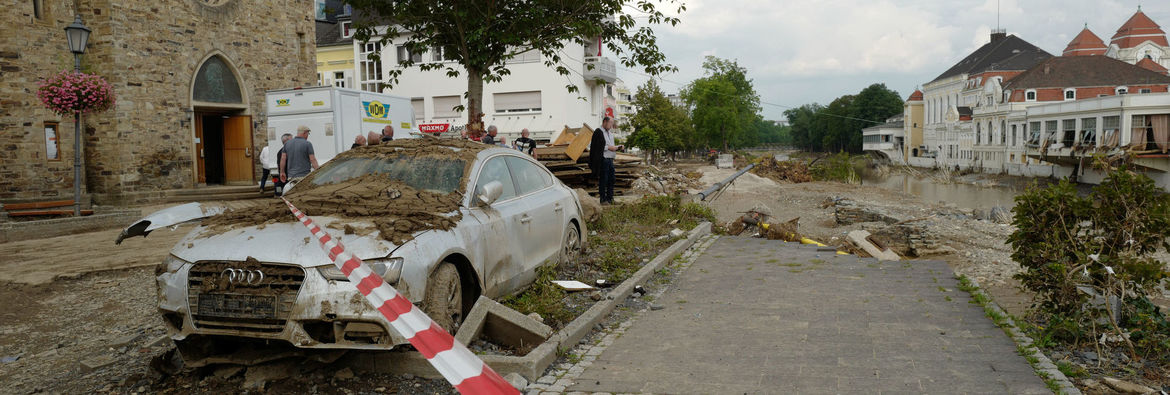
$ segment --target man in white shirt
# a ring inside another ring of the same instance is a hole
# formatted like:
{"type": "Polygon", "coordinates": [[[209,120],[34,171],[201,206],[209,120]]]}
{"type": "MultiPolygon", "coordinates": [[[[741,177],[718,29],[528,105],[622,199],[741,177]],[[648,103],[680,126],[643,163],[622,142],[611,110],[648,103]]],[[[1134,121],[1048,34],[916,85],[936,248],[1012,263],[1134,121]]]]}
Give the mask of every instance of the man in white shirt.
{"type": "Polygon", "coordinates": [[[261,151],[260,155],[260,159],[263,170],[263,174],[261,179],[260,192],[263,194],[267,182],[271,174],[278,173],[278,163],[275,152],[266,144],[261,151]]]}
{"type": "Polygon", "coordinates": [[[601,204],[612,204],[614,200],[614,184],[616,180],[614,161],[617,152],[625,147],[616,144],[612,132],[614,121],[608,117],[604,117],[602,127],[594,131],[590,147],[590,166],[598,177],[599,199],[601,204]]]}

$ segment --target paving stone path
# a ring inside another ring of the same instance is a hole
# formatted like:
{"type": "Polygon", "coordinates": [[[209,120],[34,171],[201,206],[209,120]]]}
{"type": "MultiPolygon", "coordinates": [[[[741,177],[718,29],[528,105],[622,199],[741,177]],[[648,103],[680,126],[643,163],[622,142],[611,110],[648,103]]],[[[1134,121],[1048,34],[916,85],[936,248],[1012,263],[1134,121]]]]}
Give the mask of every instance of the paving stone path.
{"type": "Polygon", "coordinates": [[[951,269],[944,262],[924,261],[881,263],[789,243],[742,237],[722,237],[715,241],[656,302],[665,308],[640,314],[608,347],[595,347],[587,367],[577,367],[567,391],[631,393],[1051,393],[1008,338],[959,287],[951,269]]]}

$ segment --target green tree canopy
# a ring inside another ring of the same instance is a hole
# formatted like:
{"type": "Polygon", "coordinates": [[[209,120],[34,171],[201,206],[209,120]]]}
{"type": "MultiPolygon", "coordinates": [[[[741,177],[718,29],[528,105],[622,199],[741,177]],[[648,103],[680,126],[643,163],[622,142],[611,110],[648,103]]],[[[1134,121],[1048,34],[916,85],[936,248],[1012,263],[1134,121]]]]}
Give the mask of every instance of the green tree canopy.
{"type": "MultiPolygon", "coordinates": [[[[505,0],[493,1],[471,0],[347,0],[355,11],[368,16],[355,22],[355,39],[363,43],[374,38],[384,46],[399,37],[405,38],[404,46],[414,54],[440,47],[444,58],[455,62],[416,62],[409,58],[387,73],[388,86],[395,85],[404,68],[415,66],[422,70],[444,70],[451,78],[467,73],[468,116],[473,116],[482,110],[483,83],[499,81],[510,74],[506,62],[514,56],[530,51],[539,52],[545,65],[566,76],[573,72],[561,62],[567,57],[564,50],[569,43],[580,45],[599,39],[623,66],[641,68],[648,74],[655,75],[677,69],[666,63],[665,55],[659,50],[652,25],[676,25],[680,19],[665,14],[659,8],[672,7],[678,14],[685,10],[685,5],[675,0],[603,0],[570,2],[554,0],[505,0]]],[[[566,87],[571,93],[578,90],[577,85],[570,83],[566,87]]],[[[377,61],[377,53],[370,56],[377,61]]]]}
{"type": "Polygon", "coordinates": [[[672,104],[668,98],[654,79],[650,80],[638,87],[634,96],[634,105],[638,107],[638,112],[632,117],[630,122],[634,132],[629,136],[628,144],[649,151],[660,151],[670,154],[694,147],[694,134],[690,119],[685,110],[672,104]]]}
{"type": "Polygon", "coordinates": [[[759,117],[759,96],[755,91],[751,80],[747,78],[747,70],[734,61],[708,56],[704,63],[705,76],[695,80],[683,90],[682,95],[691,110],[691,118],[697,132],[708,146],[718,146],[725,150],[745,142],[743,134],[754,126],[759,117]]]}

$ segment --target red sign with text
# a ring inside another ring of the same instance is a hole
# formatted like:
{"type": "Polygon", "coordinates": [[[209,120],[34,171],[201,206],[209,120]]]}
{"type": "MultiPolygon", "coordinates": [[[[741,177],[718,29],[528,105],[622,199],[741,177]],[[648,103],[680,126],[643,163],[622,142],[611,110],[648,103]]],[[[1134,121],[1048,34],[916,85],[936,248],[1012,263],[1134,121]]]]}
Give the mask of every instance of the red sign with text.
{"type": "Polygon", "coordinates": [[[433,133],[437,134],[447,132],[451,124],[445,123],[440,124],[418,124],[419,130],[425,133],[433,133]]]}

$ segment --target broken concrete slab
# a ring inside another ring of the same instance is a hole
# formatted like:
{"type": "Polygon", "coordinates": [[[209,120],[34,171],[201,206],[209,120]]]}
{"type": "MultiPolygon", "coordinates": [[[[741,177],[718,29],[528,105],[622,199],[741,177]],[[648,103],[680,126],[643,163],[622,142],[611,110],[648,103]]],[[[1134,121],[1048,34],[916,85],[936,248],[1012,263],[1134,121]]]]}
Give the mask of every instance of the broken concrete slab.
{"type": "Polygon", "coordinates": [[[108,346],[110,348],[116,349],[127,346],[140,336],[137,334],[133,334],[131,335],[123,336],[116,339],[111,342],[108,346]]]}
{"type": "Polygon", "coordinates": [[[79,365],[83,373],[88,373],[103,368],[112,364],[115,362],[114,358],[106,355],[102,355],[100,356],[92,357],[81,361],[79,365]]]}
{"type": "Polygon", "coordinates": [[[263,390],[267,383],[289,377],[296,371],[295,361],[280,361],[280,362],[268,363],[247,368],[243,385],[244,389],[252,389],[263,390]]]}
{"type": "Polygon", "coordinates": [[[528,380],[521,375],[513,372],[506,375],[504,379],[516,389],[522,391],[526,389],[528,385],[528,380]]]}
{"type": "Polygon", "coordinates": [[[1142,394],[1155,393],[1156,391],[1151,388],[1141,385],[1109,377],[1104,377],[1103,382],[1112,389],[1124,394],[1142,394]]]}
{"type": "Polygon", "coordinates": [[[859,247],[871,256],[882,261],[897,261],[902,258],[891,250],[887,248],[883,250],[869,240],[870,232],[863,230],[857,230],[847,233],[848,240],[859,247]]]}
{"type": "Polygon", "coordinates": [[[486,297],[481,296],[477,301],[456,334],[456,339],[463,344],[470,344],[481,336],[491,342],[518,350],[528,350],[539,344],[543,343],[552,333],[552,328],[536,320],[486,297]]]}

